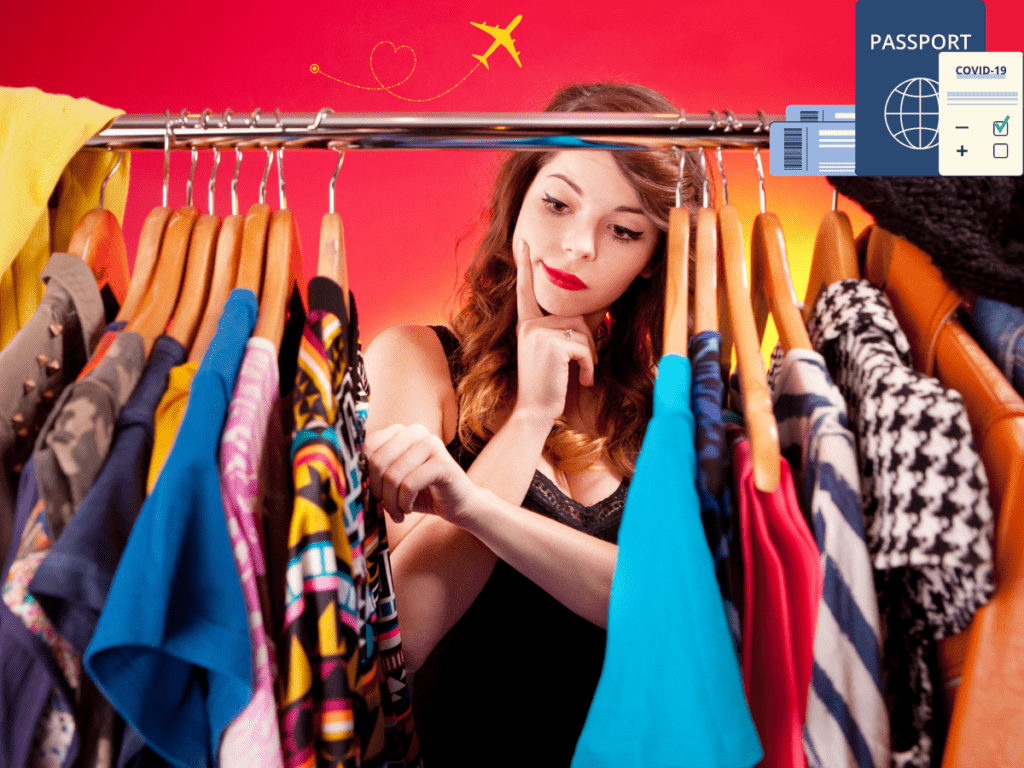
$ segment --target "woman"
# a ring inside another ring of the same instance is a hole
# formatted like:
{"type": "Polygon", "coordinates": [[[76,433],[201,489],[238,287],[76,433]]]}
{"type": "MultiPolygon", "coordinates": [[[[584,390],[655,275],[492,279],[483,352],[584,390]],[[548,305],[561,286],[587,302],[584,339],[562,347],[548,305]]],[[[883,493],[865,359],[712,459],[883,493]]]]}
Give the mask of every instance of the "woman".
{"type": "MultiPolygon", "coordinates": [[[[609,597],[617,551],[615,540],[629,481],[651,411],[656,362],[660,356],[666,274],[665,242],[669,207],[673,206],[679,164],[672,152],[569,150],[514,153],[499,171],[492,199],[490,225],[467,275],[464,306],[449,327],[395,327],[379,335],[367,349],[365,360],[372,398],[368,416],[366,450],[371,470],[371,490],[389,512],[388,533],[407,667],[414,671],[413,701],[418,731],[428,765],[568,765],[600,674],[609,597]]],[[[568,87],[557,94],[546,110],[678,113],[664,97],[641,86],[601,84],[568,87]]],[[[695,207],[699,180],[689,163],[682,190],[687,206],[695,207]]]]}

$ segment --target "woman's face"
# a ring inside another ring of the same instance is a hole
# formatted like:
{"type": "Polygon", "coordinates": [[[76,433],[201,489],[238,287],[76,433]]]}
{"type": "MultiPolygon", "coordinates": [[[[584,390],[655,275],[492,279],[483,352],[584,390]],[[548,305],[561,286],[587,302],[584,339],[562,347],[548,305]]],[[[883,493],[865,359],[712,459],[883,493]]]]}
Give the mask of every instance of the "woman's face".
{"type": "Polygon", "coordinates": [[[656,247],[659,233],[655,224],[643,213],[639,195],[622,174],[609,151],[569,150],[558,153],[540,169],[526,193],[513,235],[513,252],[518,254],[521,241],[525,241],[529,248],[535,296],[542,309],[551,314],[564,316],[583,315],[589,327],[595,330],[613,302],[622,295],[637,276],[650,277],[647,267],[656,247]]]}

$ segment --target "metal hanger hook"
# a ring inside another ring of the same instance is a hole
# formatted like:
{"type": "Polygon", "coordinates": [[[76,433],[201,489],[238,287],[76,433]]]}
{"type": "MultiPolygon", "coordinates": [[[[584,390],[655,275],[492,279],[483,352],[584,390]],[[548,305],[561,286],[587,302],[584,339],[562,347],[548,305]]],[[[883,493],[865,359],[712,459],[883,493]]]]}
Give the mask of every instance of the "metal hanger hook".
{"type": "MultiPolygon", "coordinates": [[[[216,143],[212,143],[211,146],[213,153],[213,161],[210,180],[208,186],[208,210],[210,215],[214,215],[215,201],[215,191],[216,175],[219,167],[220,159],[220,150],[216,143]]],[[[208,120],[211,110],[208,108],[203,110],[202,117],[202,127],[205,132],[208,128],[208,120]]],[[[226,127],[225,126],[222,120],[222,127],[226,127]]]]}
{"type": "Polygon", "coordinates": [[[105,208],[105,191],[107,184],[110,179],[118,169],[124,157],[124,152],[120,151],[116,162],[101,184],[99,199],[99,208],[105,208]]]}
{"type": "Polygon", "coordinates": [[[338,163],[331,178],[331,182],[329,188],[329,213],[335,213],[335,190],[336,180],[342,166],[345,154],[345,147],[337,147],[333,142],[328,145],[329,149],[333,149],[339,153],[338,163]]]}
{"type": "Polygon", "coordinates": [[[686,158],[686,154],[680,147],[672,147],[677,156],[679,161],[679,167],[675,191],[675,208],[682,208],[682,186],[684,178],[684,169],[686,158]]]}
{"type": "Polygon", "coordinates": [[[335,111],[328,107],[324,107],[318,112],[314,121],[308,128],[310,130],[317,130],[324,117],[329,113],[333,113],[335,111]]]}
{"type": "Polygon", "coordinates": [[[261,181],[259,188],[259,195],[258,200],[260,204],[265,204],[266,200],[266,186],[273,159],[273,150],[268,146],[264,146],[267,156],[267,162],[261,181]]]}
{"type": "MultiPolygon", "coordinates": [[[[277,148],[277,156],[278,186],[279,194],[279,208],[283,210],[287,209],[285,190],[285,184],[283,172],[283,158],[284,146],[283,144],[277,148]]],[[[279,108],[274,110],[277,118],[277,127],[280,131],[284,131],[280,109],[279,108]]]]}
{"type": "Polygon", "coordinates": [[[716,146],[716,156],[719,172],[721,177],[723,197],[723,205],[728,205],[727,179],[724,170],[722,152],[721,146],[716,146]]]}
{"type": "Polygon", "coordinates": [[[764,132],[769,130],[769,125],[767,122],[767,116],[764,111],[759,109],[757,112],[759,123],[758,127],[753,130],[756,133],[764,132]]]}
{"type": "Polygon", "coordinates": [[[760,147],[754,147],[754,158],[756,163],[759,189],[759,193],[760,211],[762,214],[766,212],[765,185],[765,178],[763,166],[760,156],[760,147]]]}
{"type": "Polygon", "coordinates": [[[170,148],[173,138],[173,130],[171,126],[170,115],[169,110],[165,109],[164,159],[164,166],[162,196],[162,206],[167,208],[169,196],[169,176],[170,154],[170,148]]]}
{"type": "Polygon", "coordinates": [[[241,148],[236,145],[235,150],[236,165],[231,184],[231,193],[232,215],[238,215],[238,199],[237,186],[242,156],[241,148]]]}
{"type": "Polygon", "coordinates": [[[706,153],[706,149],[702,147],[699,150],[699,165],[702,178],[702,207],[706,208],[709,207],[709,189],[710,185],[707,166],[706,153]]]}
{"type": "Polygon", "coordinates": [[[186,206],[191,207],[193,199],[193,186],[194,176],[198,159],[198,150],[194,143],[190,146],[191,158],[191,164],[190,171],[186,186],[186,206]]]}

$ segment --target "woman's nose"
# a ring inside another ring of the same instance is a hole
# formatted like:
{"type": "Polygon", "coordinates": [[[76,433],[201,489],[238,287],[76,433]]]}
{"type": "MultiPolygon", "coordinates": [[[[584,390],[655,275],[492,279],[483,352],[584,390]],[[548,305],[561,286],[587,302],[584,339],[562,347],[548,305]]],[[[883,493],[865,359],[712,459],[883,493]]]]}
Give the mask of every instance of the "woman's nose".
{"type": "Polygon", "coordinates": [[[575,259],[586,260],[593,260],[596,256],[596,239],[593,228],[589,226],[577,226],[569,229],[565,234],[563,245],[564,251],[575,259]]]}

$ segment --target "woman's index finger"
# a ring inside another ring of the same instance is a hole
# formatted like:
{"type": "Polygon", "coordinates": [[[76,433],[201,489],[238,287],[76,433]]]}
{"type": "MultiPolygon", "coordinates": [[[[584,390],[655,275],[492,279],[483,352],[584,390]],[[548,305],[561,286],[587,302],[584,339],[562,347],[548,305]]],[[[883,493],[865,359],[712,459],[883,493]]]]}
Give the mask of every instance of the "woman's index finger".
{"type": "Polygon", "coordinates": [[[536,299],[533,286],[533,279],[530,259],[529,248],[525,240],[521,240],[519,245],[517,259],[517,302],[518,322],[542,317],[543,313],[536,299]]]}

